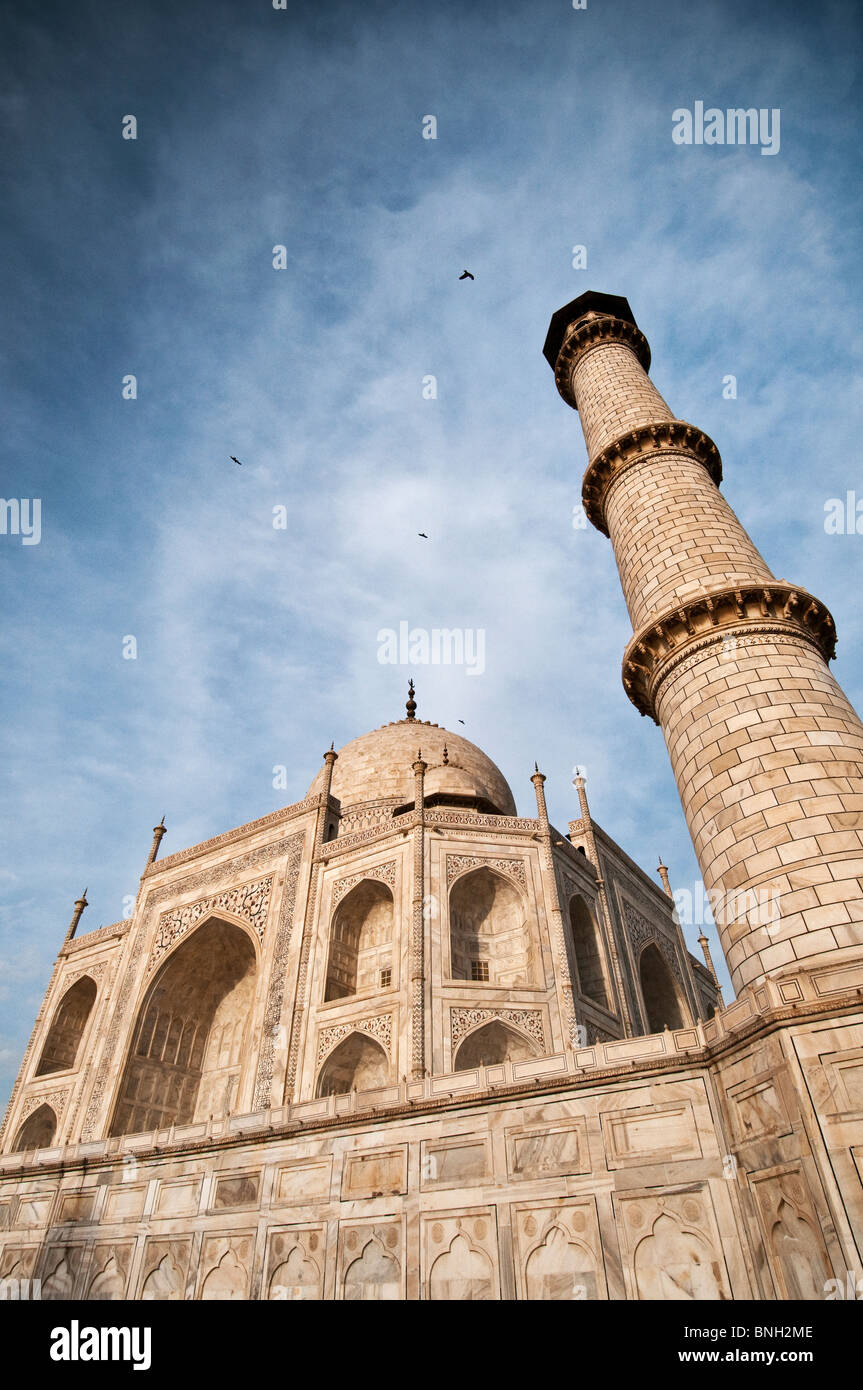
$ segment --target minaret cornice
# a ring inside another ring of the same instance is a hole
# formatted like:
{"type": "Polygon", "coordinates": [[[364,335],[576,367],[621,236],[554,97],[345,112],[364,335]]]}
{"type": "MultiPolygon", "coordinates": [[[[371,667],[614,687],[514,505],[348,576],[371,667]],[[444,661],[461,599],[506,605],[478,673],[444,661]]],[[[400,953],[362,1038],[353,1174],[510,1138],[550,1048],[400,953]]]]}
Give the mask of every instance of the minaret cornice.
{"type": "Polygon", "coordinates": [[[685,454],[702,464],[717,487],[722,480],[722,464],[718,448],[704,432],[681,419],[647,424],[625,433],[590,460],[582,483],[582,499],[585,512],[593,525],[605,535],[609,535],[605,517],[605,503],[610,487],[627,469],[645,460],[656,460],[670,454],[685,454]]]}
{"type": "Polygon", "coordinates": [[[626,693],[642,714],[651,716],[657,723],[656,702],[661,684],[680,663],[712,644],[721,644],[735,638],[746,641],[782,636],[810,643],[827,662],[835,655],[836,637],[834,620],[826,606],[808,592],[784,582],[770,584],[735,586],[702,594],[666,612],[636,633],[625,650],[623,661],[623,682],[626,693]]]}
{"type": "Polygon", "coordinates": [[[649,345],[644,335],[634,323],[614,316],[597,314],[574,325],[566,334],[555,364],[555,380],[559,393],[571,408],[578,410],[572,383],[574,368],[583,356],[594,349],[612,343],[622,343],[633,351],[646,373],[649,369],[651,357],[649,345]]]}

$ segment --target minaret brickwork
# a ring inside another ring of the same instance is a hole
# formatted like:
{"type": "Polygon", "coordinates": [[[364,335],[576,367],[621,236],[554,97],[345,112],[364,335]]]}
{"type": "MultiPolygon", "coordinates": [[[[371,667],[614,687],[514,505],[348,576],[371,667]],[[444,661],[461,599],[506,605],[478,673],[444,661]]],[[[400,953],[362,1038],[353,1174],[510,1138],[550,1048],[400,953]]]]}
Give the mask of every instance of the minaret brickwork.
{"type": "Polygon", "coordinates": [[[634,634],[623,659],[623,684],[634,705],[661,725],[733,982],[737,991],[767,975],[787,974],[821,960],[863,955],[863,725],[827,667],[835,651],[834,621],[822,603],[804,590],[774,576],[719,490],[721,463],[717,448],[702,431],[676,418],[649,378],[650,350],[624,298],[588,292],[554,314],[544,350],[564,400],[580,414],[588,455],[582,499],[590,521],[612,541],[634,634]]]}

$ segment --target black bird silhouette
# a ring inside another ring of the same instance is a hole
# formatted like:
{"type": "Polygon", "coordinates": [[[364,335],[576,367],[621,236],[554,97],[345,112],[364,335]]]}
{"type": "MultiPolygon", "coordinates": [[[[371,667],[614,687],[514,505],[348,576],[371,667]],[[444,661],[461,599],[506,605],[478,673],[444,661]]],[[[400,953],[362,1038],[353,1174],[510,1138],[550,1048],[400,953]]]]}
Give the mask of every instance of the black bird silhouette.
{"type": "Polygon", "coordinates": [[[460,281],[466,279],[474,280],[475,276],[465,269],[462,274],[462,275],[458,277],[460,281]]]}
{"type": "Polygon", "coordinates": [[[418,533],[418,536],[422,538],[426,538],[427,540],[428,536],[424,533],[418,533]]]}
{"type": "Polygon", "coordinates": [[[463,724],[465,723],[465,721],[461,719],[460,719],[457,721],[463,724]]]}
{"type": "Polygon", "coordinates": [[[231,457],[231,461],[233,461],[240,466],[242,466],[242,464],[240,460],[239,460],[234,456],[229,456],[231,457]]]}

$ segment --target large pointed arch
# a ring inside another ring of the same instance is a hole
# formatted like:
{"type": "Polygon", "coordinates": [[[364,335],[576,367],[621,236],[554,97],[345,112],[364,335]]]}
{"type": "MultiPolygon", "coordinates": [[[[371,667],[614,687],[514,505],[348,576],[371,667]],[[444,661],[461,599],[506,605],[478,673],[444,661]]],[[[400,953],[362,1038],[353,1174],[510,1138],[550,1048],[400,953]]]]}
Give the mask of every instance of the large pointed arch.
{"type": "Polygon", "coordinates": [[[686,1026],[683,1006],[679,991],[667,961],[655,942],[648,942],[642,950],[639,960],[639,976],[649,1032],[660,1032],[666,1028],[675,1029],[686,1026]]]}
{"type": "Polygon", "coordinates": [[[363,879],[346,894],[335,911],[331,925],[325,996],[325,1001],[348,997],[362,990],[380,987],[391,978],[394,919],[394,896],[386,884],[376,879],[363,879]]]}
{"type": "Polygon", "coordinates": [[[320,1071],[316,1091],[318,1097],[357,1091],[375,1089],[388,1083],[390,1079],[390,1064],[386,1053],[382,1047],[365,1033],[353,1031],[330,1054],[320,1071]]]}
{"type": "Polygon", "coordinates": [[[34,1149],[51,1147],[56,1133],[57,1125],[57,1117],[52,1107],[46,1103],[42,1103],[28,1118],[18,1130],[13,1147],[13,1152],[22,1152],[34,1149]]]}
{"type": "Polygon", "coordinates": [[[253,1003],[257,969],[257,952],[251,934],[237,924],[213,917],[202,923],[174,949],[161,966],[140,1007],[110,1131],[112,1135],[141,1132],[225,1114],[234,1108],[239,1084],[244,1041],[253,1003]]]}
{"type": "Polygon", "coordinates": [[[35,1075],[39,1076],[74,1068],[81,1040],[96,998],[97,988],[94,980],[88,975],[84,975],[66,991],[56,1009],[42,1051],[35,1075]]]}
{"type": "Polygon", "coordinates": [[[530,986],[535,983],[534,951],[523,896],[509,878],[486,866],[481,866],[457,877],[449,893],[451,977],[509,987],[530,986]]]}

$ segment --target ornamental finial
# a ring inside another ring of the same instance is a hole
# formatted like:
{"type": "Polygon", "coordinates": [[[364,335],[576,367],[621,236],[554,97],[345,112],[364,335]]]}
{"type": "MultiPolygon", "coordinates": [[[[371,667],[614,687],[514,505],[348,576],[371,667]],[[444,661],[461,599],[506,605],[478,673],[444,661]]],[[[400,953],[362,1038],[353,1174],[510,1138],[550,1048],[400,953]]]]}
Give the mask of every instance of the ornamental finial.
{"type": "Polygon", "coordinates": [[[409,721],[414,721],[417,705],[414,698],[415,692],[414,684],[411,678],[409,682],[409,697],[406,703],[407,717],[409,721]]]}

